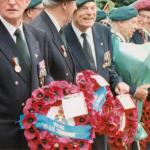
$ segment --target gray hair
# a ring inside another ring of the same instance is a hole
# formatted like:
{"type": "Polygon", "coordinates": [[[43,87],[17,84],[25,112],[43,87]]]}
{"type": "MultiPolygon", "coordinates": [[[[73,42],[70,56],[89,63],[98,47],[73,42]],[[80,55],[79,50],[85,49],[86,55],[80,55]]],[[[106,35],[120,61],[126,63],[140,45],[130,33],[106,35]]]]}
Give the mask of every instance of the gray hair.
{"type": "Polygon", "coordinates": [[[43,4],[45,7],[49,7],[54,6],[58,4],[58,2],[54,0],[43,0],[43,4]]]}

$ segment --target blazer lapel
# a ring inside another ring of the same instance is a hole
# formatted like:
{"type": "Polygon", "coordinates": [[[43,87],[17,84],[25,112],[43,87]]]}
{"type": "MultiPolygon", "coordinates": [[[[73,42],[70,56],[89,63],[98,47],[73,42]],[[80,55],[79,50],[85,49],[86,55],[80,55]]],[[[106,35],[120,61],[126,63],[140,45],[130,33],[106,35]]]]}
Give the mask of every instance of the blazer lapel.
{"type": "MultiPolygon", "coordinates": [[[[20,50],[18,50],[14,41],[9,33],[5,27],[2,23],[0,20],[0,35],[4,35],[2,36],[0,36],[0,49],[2,52],[6,57],[10,63],[12,67],[12,68],[14,71],[14,73],[18,74],[27,85],[29,83],[25,73],[24,74],[25,70],[23,70],[22,68],[20,72],[16,72],[15,69],[15,65],[13,61],[13,60],[15,57],[19,58],[19,54],[18,51],[20,50]]],[[[22,67],[22,62],[19,62],[20,67],[22,67]]]]}
{"type": "MultiPolygon", "coordinates": [[[[47,23],[49,30],[51,30],[51,32],[53,36],[53,41],[58,49],[61,55],[63,56],[66,63],[66,64],[71,72],[72,72],[72,69],[69,67],[72,67],[68,64],[71,62],[68,62],[64,55],[64,53],[62,49],[62,45],[65,49],[65,47],[59,33],[51,19],[44,10],[41,14],[41,15],[46,23],[47,23]]],[[[66,51],[72,58],[70,51],[69,50],[69,46],[68,49],[66,51]]],[[[72,61],[73,63],[73,60],[72,61]]]]}
{"type": "Polygon", "coordinates": [[[48,27],[48,28],[52,34],[53,37],[50,37],[54,39],[54,41],[57,41],[56,44],[58,43],[59,45],[61,41],[62,42],[61,38],[54,24],[51,19],[44,10],[41,14],[41,15],[48,27]]]}
{"type": "Polygon", "coordinates": [[[31,80],[31,89],[32,91],[39,86],[38,70],[38,58],[40,57],[39,42],[37,42],[34,38],[31,33],[33,33],[29,30],[30,29],[26,27],[26,23],[24,26],[24,31],[26,38],[27,44],[28,42],[28,47],[30,55],[31,63],[31,77],[32,75],[31,80]]]}
{"type": "Polygon", "coordinates": [[[95,48],[96,57],[97,67],[97,71],[102,75],[103,74],[102,69],[101,69],[104,62],[104,51],[105,53],[104,47],[104,43],[101,37],[101,36],[100,32],[98,35],[97,33],[97,31],[94,25],[92,28],[94,42],[95,48]]]}

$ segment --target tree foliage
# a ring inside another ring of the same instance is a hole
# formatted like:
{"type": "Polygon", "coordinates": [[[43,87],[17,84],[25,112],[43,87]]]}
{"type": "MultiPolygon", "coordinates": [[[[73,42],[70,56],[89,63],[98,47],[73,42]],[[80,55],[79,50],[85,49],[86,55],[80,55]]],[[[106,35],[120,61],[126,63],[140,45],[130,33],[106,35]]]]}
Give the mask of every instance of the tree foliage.
{"type": "Polygon", "coordinates": [[[118,7],[122,6],[129,5],[137,0],[113,0],[111,1],[115,2],[115,6],[118,7]]]}
{"type": "Polygon", "coordinates": [[[114,2],[116,8],[117,7],[126,6],[131,4],[132,3],[136,1],[137,0],[96,0],[97,6],[102,9],[103,9],[106,4],[107,3],[111,1],[112,2],[114,2]]]}

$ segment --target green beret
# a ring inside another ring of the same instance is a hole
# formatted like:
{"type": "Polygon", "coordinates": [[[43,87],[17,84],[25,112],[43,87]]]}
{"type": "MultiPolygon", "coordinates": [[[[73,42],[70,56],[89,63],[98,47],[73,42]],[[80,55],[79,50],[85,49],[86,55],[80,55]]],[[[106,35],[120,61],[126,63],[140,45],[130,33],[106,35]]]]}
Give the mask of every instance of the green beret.
{"type": "Polygon", "coordinates": [[[90,2],[94,2],[94,0],[76,0],[76,3],[78,8],[85,4],[85,3],[90,2]]]}
{"type": "Polygon", "coordinates": [[[28,9],[33,8],[40,4],[41,2],[42,4],[42,0],[31,0],[29,5],[28,8],[28,9]]]}
{"type": "Polygon", "coordinates": [[[136,10],[134,7],[128,6],[124,6],[122,7],[116,8],[111,11],[108,16],[111,20],[116,21],[118,21],[127,20],[137,16],[138,14],[137,8],[136,10]]]}
{"type": "Polygon", "coordinates": [[[105,11],[104,11],[100,9],[97,10],[96,18],[96,22],[98,22],[103,19],[106,19],[106,15],[105,11]]]}

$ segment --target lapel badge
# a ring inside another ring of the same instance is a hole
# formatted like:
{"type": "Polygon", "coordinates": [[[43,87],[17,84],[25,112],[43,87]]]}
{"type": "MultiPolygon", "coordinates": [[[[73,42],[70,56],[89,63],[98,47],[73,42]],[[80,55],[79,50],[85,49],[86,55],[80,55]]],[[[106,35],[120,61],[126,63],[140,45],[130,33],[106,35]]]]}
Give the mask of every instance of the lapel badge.
{"type": "Polygon", "coordinates": [[[14,66],[15,72],[19,73],[20,71],[21,73],[21,66],[19,65],[19,61],[18,57],[13,57],[12,60],[12,62],[14,66]]]}
{"type": "Polygon", "coordinates": [[[35,57],[38,58],[38,54],[35,53],[35,57]]]}
{"type": "Polygon", "coordinates": [[[39,62],[39,75],[40,85],[43,86],[44,85],[44,81],[45,77],[47,74],[45,66],[45,61],[43,60],[39,62]]]}
{"type": "Polygon", "coordinates": [[[110,67],[111,63],[111,58],[110,51],[108,51],[104,53],[104,61],[103,68],[105,68],[110,67]]]}
{"type": "Polygon", "coordinates": [[[67,57],[67,53],[65,48],[64,45],[61,45],[61,51],[62,51],[65,58],[67,57]]]}

